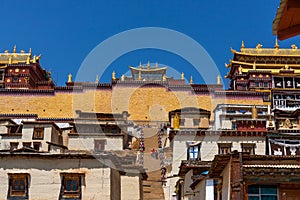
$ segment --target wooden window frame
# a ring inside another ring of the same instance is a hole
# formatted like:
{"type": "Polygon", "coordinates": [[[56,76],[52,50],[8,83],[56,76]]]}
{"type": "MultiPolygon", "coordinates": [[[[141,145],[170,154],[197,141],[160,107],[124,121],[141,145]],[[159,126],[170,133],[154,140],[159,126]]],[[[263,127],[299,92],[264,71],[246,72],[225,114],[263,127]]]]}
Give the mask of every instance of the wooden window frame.
{"type": "Polygon", "coordinates": [[[254,143],[241,143],[241,146],[242,152],[249,152],[251,156],[252,155],[255,155],[255,150],[256,144],[254,143]],[[247,149],[251,149],[250,152],[245,150],[247,149]]]}
{"type": "Polygon", "coordinates": [[[75,173],[62,173],[61,176],[62,181],[60,199],[81,199],[81,193],[82,179],[84,175],[85,174],[75,173]],[[76,186],[76,190],[73,190],[74,186],[74,181],[77,181],[75,182],[76,186]],[[69,182],[71,184],[68,186],[69,182]]]}
{"type": "Polygon", "coordinates": [[[105,150],[106,142],[106,140],[104,139],[95,139],[94,142],[94,151],[97,152],[101,152],[105,150]],[[101,146],[101,148],[99,148],[99,143],[101,146]]]}
{"type": "Polygon", "coordinates": [[[43,140],[44,136],[44,127],[34,127],[34,129],[32,139],[35,140],[43,140]]]}
{"type": "Polygon", "coordinates": [[[10,142],[10,149],[11,151],[17,149],[18,149],[19,142],[10,142]]]}
{"type": "Polygon", "coordinates": [[[28,197],[28,191],[29,183],[28,185],[29,174],[25,173],[19,173],[17,174],[8,174],[9,178],[9,188],[8,197],[19,197],[17,198],[24,197],[26,200],[28,197]],[[16,189],[16,186],[15,184],[18,183],[18,185],[17,187],[21,187],[21,181],[22,181],[24,185],[22,186],[25,188],[21,189],[16,189]]]}
{"type": "Polygon", "coordinates": [[[227,154],[231,153],[232,143],[218,143],[218,154],[221,155],[227,154]],[[226,153],[225,151],[226,149],[226,153]]]}

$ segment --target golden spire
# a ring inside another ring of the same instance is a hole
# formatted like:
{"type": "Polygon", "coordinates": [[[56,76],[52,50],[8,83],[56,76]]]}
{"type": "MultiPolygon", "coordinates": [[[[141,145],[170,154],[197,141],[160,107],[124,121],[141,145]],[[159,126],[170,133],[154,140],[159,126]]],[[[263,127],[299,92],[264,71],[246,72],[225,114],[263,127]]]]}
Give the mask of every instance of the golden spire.
{"type": "Polygon", "coordinates": [[[148,61],[148,65],[147,66],[149,70],[150,68],[150,61],[148,61]]]}
{"type": "Polygon", "coordinates": [[[72,79],[72,74],[70,72],[68,76],[68,81],[66,82],[70,83],[73,82],[72,79]]]}
{"type": "Polygon", "coordinates": [[[138,76],[138,80],[142,80],[141,73],[141,71],[139,71],[138,76]]]}
{"type": "Polygon", "coordinates": [[[241,50],[245,48],[244,40],[243,42],[242,40],[241,46],[241,50]]]}
{"type": "Polygon", "coordinates": [[[182,72],[181,75],[181,79],[184,80],[185,79],[184,76],[184,72],[182,72]]]}
{"type": "Polygon", "coordinates": [[[99,77],[97,73],[95,82],[98,83],[99,83],[99,77]]]}
{"type": "Polygon", "coordinates": [[[277,49],[279,49],[279,46],[277,36],[276,38],[274,48],[277,49]]]}
{"type": "Polygon", "coordinates": [[[30,57],[32,54],[32,49],[30,47],[29,51],[30,57]]]}
{"type": "Polygon", "coordinates": [[[16,45],[14,45],[13,53],[16,53],[17,49],[16,51],[16,45]]]}
{"type": "Polygon", "coordinates": [[[253,105],[252,110],[252,119],[257,119],[258,117],[258,112],[256,106],[257,105],[253,105]]]}
{"type": "Polygon", "coordinates": [[[33,57],[33,63],[36,63],[37,59],[35,54],[33,57]]]}
{"type": "Polygon", "coordinates": [[[26,52],[24,50],[20,50],[20,53],[23,54],[26,52]]]}
{"type": "Polygon", "coordinates": [[[142,68],[142,62],[140,61],[139,67],[142,68]]]}
{"type": "Polygon", "coordinates": [[[217,84],[220,85],[221,83],[221,76],[219,74],[217,77],[217,84]]]}
{"type": "Polygon", "coordinates": [[[124,73],[121,77],[121,81],[124,81],[125,79],[124,73]]]}
{"type": "Polygon", "coordinates": [[[190,84],[193,84],[193,79],[191,75],[190,78],[190,84]]]}
{"type": "Polygon", "coordinates": [[[112,80],[116,80],[116,74],[114,70],[112,73],[112,80]]]}

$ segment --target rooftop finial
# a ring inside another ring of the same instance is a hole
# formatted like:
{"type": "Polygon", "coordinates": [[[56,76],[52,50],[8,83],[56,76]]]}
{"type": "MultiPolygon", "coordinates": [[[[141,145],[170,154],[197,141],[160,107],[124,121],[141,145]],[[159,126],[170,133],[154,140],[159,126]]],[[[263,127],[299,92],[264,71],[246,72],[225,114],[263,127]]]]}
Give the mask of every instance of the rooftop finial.
{"type": "Polygon", "coordinates": [[[16,51],[16,45],[14,45],[13,53],[16,53],[17,49],[16,51]]]}
{"type": "Polygon", "coordinates": [[[32,54],[32,49],[30,47],[29,51],[30,57],[32,54]]]}
{"type": "Polygon", "coordinates": [[[191,75],[190,78],[190,84],[193,84],[193,79],[191,75]]]}
{"type": "Polygon", "coordinates": [[[150,68],[150,61],[148,61],[148,65],[147,66],[149,70],[150,68]]]}
{"type": "Polygon", "coordinates": [[[296,44],[292,44],[291,46],[293,50],[296,50],[297,48],[296,44]]]}
{"type": "Polygon", "coordinates": [[[116,80],[116,74],[114,70],[112,73],[112,80],[116,80]]]}
{"type": "Polygon", "coordinates": [[[97,73],[95,82],[98,83],[99,83],[99,77],[97,73]]]}
{"type": "Polygon", "coordinates": [[[245,48],[244,40],[243,42],[242,40],[241,46],[241,50],[245,48]]]}
{"type": "Polygon", "coordinates": [[[184,77],[184,72],[182,72],[181,77],[182,80],[186,79],[184,77]]]}
{"type": "Polygon", "coordinates": [[[217,77],[217,84],[220,85],[221,83],[221,76],[219,74],[217,77]]]}
{"type": "Polygon", "coordinates": [[[277,49],[279,49],[279,46],[277,36],[276,38],[274,48],[277,49]]]}
{"type": "Polygon", "coordinates": [[[141,71],[139,71],[138,76],[138,80],[142,80],[141,71]]]}
{"type": "Polygon", "coordinates": [[[142,62],[140,61],[139,67],[142,68],[142,62]]]}
{"type": "Polygon", "coordinates": [[[258,45],[257,43],[256,49],[260,49],[263,45],[259,43],[258,45]]]}
{"type": "Polygon", "coordinates": [[[66,82],[71,83],[72,81],[72,74],[70,72],[68,76],[68,81],[66,82]]]}

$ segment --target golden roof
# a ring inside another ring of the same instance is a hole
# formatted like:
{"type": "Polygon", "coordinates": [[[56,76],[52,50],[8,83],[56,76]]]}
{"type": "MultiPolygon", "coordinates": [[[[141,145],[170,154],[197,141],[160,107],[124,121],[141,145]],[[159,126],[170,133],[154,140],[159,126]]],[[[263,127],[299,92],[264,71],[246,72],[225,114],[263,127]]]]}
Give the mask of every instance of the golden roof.
{"type": "Polygon", "coordinates": [[[39,60],[41,56],[35,56],[35,54],[32,58],[32,53],[31,48],[28,53],[24,53],[26,52],[23,50],[21,50],[18,54],[15,45],[13,52],[10,52],[7,50],[6,49],[4,53],[0,53],[0,64],[15,64],[22,63],[26,64],[35,63],[39,60]]]}

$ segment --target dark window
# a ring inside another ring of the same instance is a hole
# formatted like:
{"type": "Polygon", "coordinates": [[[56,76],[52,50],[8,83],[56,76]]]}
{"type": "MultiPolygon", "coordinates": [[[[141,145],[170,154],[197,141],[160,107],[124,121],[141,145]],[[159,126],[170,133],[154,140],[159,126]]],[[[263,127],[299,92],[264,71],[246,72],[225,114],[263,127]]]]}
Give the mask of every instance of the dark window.
{"type": "Polygon", "coordinates": [[[248,200],[276,200],[278,199],[277,190],[277,186],[263,185],[249,185],[248,188],[248,200]]]}
{"type": "Polygon", "coordinates": [[[218,144],[219,150],[219,154],[227,154],[231,152],[231,148],[232,144],[230,143],[220,143],[218,144]]]}
{"type": "Polygon", "coordinates": [[[105,150],[105,146],[106,140],[94,140],[94,151],[96,152],[100,152],[105,150]]]}
{"type": "Polygon", "coordinates": [[[44,127],[34,127],[33,138],[31,139],[37,139],[42,140],[44,135],[44,127]]]}
{"type": "Polygon", "coordinates": [[[23,142],[23,147],[31,148],[31,142],[23,142]]]}
{"type": "Polygon", "coordinates": [[[285,82],[285,87],[288,88],[293,88],[294,86],[293,82],[293,78],[284,78],[285,82]]]}
{"type": "Polygon", "coordinates": [[[61,192],[60,196],[62,197],[59,199],[81,199],[81,180],[83,175],[81,174],[75,174],[69,173],[71,174],[62,174],[62,179],[61,192]]]}
{"type": "Polygon", "coordinates": [[[9,186],[8,199],[10,199],[10,197],[18,197],[18,199],[28,199],[28,174],[9,174],[9,186]]]}
{"type": "Polygon", "coordinates": [[[17,142],[10,142],[10,150],[13,151],[11,150],[16,150],[18,147],[19,143],[17,142]]]}
{"type": "Polygon", "coordinates": [[[0,72],[0,81],[3,81],[4,79],[4,71],[2,69],[0,72]]]}
{"type": "Polygon", "coordinates": [[[188,149],[188,159],[200,159],[200,144],[198,144],[192,145],[194,144],[189,144],[188,149]]]}
{"type": "Polygon", "coordinates": [[[195,126],[199,126],[200,120],[201,119],[193,119],[193,125],[195,126]]]}
{"type": "Polygon", "coordinates": [[[41,143],[39,142],[33,142],[33,148],[38,151],[40,150],[41,143]]]}
{"type": "Polygon", "coordinates": [[[251,143],[243,143],[241,144],[242,150],[242,152],[246,152],[250,154],[250,155],[254,155],[255,153],[255,144],[251,143]]]}

